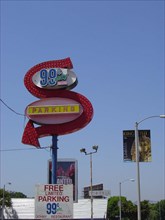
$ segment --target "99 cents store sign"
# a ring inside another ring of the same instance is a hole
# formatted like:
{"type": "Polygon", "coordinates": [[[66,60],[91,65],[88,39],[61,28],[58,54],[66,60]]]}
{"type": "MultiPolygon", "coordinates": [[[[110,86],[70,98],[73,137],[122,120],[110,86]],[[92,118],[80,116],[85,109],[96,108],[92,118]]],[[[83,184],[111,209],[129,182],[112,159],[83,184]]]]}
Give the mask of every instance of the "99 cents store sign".
{"type": "Polygon", "coordinates": [[[69,219],[73,218],[73,185],[57,185],[59,184],[53,185],[50,184],[46,185],[36,185],[35,207],[35,219],[69,219]]]}
{"type": "Polygon", "coordinates": [[[49,61],[38,64],[30,69],[26,74],[24,78],[24,83],[29,92],[40,99],[26,106],[25,113],[29,120],[26,126],[23,134],[22,141],[25,144],[32,145],[36,147],[40,148],[39,138],[47,136],[58,135],[63,135],[71,133],[79,130],[86,126],[92,119],[93,115],[93,108],[90,102],[87,98],[80,94],[75,92],[69,91],[77,85],[78,81],[75,73],[71,70],[73,66],[70,58],[65,58],[67,59],[49,61]]]}
{"type": "MultiPolygon", "coordinates": [[[[25,127],[22,139],[22,143],[34,146],[40,148],[39,138],[47,136],[56,137],[57,142],[57,136],[67,134],[78,131],[87,125],[92,120],[93,114],[93,109],[92,105],[88,99],[82,95],[78,93],[70,91],[72,89],[76,86],[78,82],[75,73],[71,70],[73,67],[70,57],[62,60],[57,60],[47,61],[36,65],[27,72],[24,78],[24,83],[28,91],[40,99],[26,106],[25,113],[29,120],[25,127]]],[[[73,185],[63,185],[52,184],[48,185],[40,185],[36,186],[35,213],[35,218],[40,219],[66,219],[73,218],[73,185]]],[[[57,153],[52,153],[54,161],[57,160],[57,153]]],[[[52,172],[52,176],[55,177],[54,173],[56,173],[55,167],[55,163],[52,163],[55,172],[52,172]]],[[[57,145],[52,148],[57,150],[57,145]]],[[[52,183],[56,183],[54,178],[52,183]]]]}

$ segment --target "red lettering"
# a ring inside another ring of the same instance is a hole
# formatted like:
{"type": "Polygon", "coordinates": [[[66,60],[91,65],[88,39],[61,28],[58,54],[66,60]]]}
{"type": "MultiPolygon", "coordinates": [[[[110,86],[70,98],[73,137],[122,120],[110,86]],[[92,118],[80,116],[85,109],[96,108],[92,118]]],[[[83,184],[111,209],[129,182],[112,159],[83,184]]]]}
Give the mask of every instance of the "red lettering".
{"type": "Polygon", "coordinates": [[[49,185],[44,185],[44,191],[49,190],[49,185]]]}
{"type": "Polygon", "coordinates": [[[38,196],[38,201],[42,201],[42,196],[38,196]]]}
{"type": "Polygon", "coordinates": [[[73,106],[71,106],[71,111],[74,112],[75,111],[75,107],[73,106]]]}
{"type": "Polygon", "coordinates": [[[36,112],[36,108],[34,107],[32,107],[32,113],[35,113],[36,112]]]}
{"type": "Polygon", "coordinates": [[[52,112],[56,112],[56,107],[52,107],[52,112]]]}
{"type": "Polygon", "coordinates": [[[65,190],[63,189],[63,185],[59,185],[55,184],[57,185],[53,185],[49,184],[51,185],[44,185],[44,191],[61,191],[65,190]]]}
{"type": "Polygon", "coordinates": [[[67,106],[64,106],[63,111],[66,112],[68,111],[67,106]]]}
{"type": "Polygon", "coordinates": [[[42,113],[42,108],[38,108],[38,113],[42,113]]]}
{"type": "Polygon", "coordinates": [[[53,185],[50,185],[49,187],[49,191],[55,191],[53,189],[53,185]]]}
{"type": "Polygon", "coordinates": [[[38,201],[41,202],[69,202],[69,197],[67,196],[38,196],[38,201]]]}
{"type": "Polygon", "coordinates": [[[63,191],[63,185],[59,185],[59,191],[63,191]]]}
{"type": "Polygon", "coordinates": [[[49,108],[47,107],[45,107],[45,113],[49,113],[49,108]]]}

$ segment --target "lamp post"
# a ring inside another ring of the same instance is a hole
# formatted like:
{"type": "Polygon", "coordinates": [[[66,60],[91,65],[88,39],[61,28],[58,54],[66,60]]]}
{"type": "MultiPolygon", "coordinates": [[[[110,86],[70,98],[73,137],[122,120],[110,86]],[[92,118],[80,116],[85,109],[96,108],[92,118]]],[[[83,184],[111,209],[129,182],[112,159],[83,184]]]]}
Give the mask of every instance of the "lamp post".
{"type": "Polygon", "coordinates": [[[132,181],[133,182],[136,180],[132,179],[127,179],[125,180],[121,181],[123,182],[119,182],[119,219],[121,220],[122,218],[121,219],[122,214],[121,216],[122,207],[121,196],[121,184],[127,181],[132,181]]]}
{"type": "Polygon", "coordinates": [[[98,145],[97,147],[96,145],[92,147],[94,151],[87,153],[85,148],[80,149],[80,152],[85,153],[85,155],[90,155],[90,183],[91,197],[91,219],[93,219],[93,186],[92,188],[93,185],[92,180],[93,182],[92,173],[92,154],[96,153],[98,149],[98,145]]]}
{"type": "MultiPolygon", "coordinates": [[[[4,183],[3,192],[2,205],[1,219],[3,220],[4,218],[3,211],[4,213],[5,201],[5,185],[4,183]]],[[[11,185],[11,183],[9,181],[7,184],[11,185]]]]}
{"type": "Polygon", "coordinates": [[[159,117],[160,118],[165,118],[165,115],[153,115],[155,116],[150,116],[145,118],[138,122],[135,122],[135,140],[136,156],[136,161],[137,177],[137,195],[138,193],[137,202],[137,219],[140,220],[141,220],[141,203],[140,205],[141,200],[140,185],[140,175],[139,160],[139,140],[138,129],[138,125],[142,122],[151,118],[159,117]]]}

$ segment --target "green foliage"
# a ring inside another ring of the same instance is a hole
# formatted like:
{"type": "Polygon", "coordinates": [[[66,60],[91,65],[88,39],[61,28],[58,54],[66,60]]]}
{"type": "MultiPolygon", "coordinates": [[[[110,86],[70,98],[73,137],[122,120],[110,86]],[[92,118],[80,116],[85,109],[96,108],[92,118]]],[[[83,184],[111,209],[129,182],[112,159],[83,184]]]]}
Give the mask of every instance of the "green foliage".
{"type": "Polygon", "coordinates": [[[158,214],[159,219],[164,220],[165,220],[165,200],[161,200],[160,202],[156,203],[156,207],[158,214]]]}
{"type": "MultiPolygon", "coordinates": [[[[121,205],[122,209],[121,207],[122,213],[122,219],[125,220],[136,220],[136,207],[131,201],[127,201],[125,197],[121,197],[121,201],[122,207],[121,205]]],[[[119,218],[119,197],[118,197],[114,196],[116,197],[111,197],[108,201],[107,214],[107,218],[110,220],[120,219],[119,218]]]]}
{"type": "Polygon", "coordinates": [[[124,219],[127,220],[125,219],[132,220],[136,220],[137,216],[137,206],[130,201],[127,201],[125,198],[125,201],[122,207],[122,213],[124,218],[122,219],[124,219]]]}
{"type": "Polygon", "coordinates": [[[145,200],[141,202],[141,219],[143,220],[147,220],[149,216],[150,212],[150,210],[149,201],[145,200]]]}
{"type": "Polygon", "coordinates": [[[150,208],[149,218],[147,219],[152,220],[165,220],[165,200],[162,200],[158,202],[153,204],[149,204],[150,208]]]}
{"type": "Polygon", "coordinates": [[[10,194],[11,198],[27,198],[27,196],[21,192],[16,192],[10,191],[10,194]]]}
{"type": "MultiPolygon", "coordinates": [[[[4,194],[4,205],[8,207],[11,207],[12,204],[10,194],[8,191],[5,191],[4,194]]],[[[3,202],[3,189],[0,189],[0,206],[2,206],[3,202]]]]}
{"type": "MultiPolygon", "coordinates": [[[[141,202],[141,219],[144,220],[165,220],[165,200],[162,200],[158,202],[153,204],[146,200],[145,200],[141,202]]],[[[130,201],[126,201],[128,200],[124,197],[121,197],[122,205],[122,220],[137,220],[137,206],[130,201]]],[[[119,202],[119,198],[118,196],[114,196],[114,197],[109,198],[108,202],[107,211],[107,219],[111,220],[115,220],[119,219],[119,205],[118,207],[119,202]]]]}
{"type": "Polygon", "coordinates": [[[153,220],[157,220],[160,218],[158,216],[159,214],[156,207],[156,206],[155,202],[154,204],[149,204],[149,207],[150,211],[148,219],[153,220]]]}
{"type": "MultiPolygon", "coordinates": [[[[12,207],[10,206],[12,205],[11,198],[27,198],[27,196],[20,192],[13,192],[5,191],[4,194],[4,199],[5,197],[4,201],[4,205],[8,207],[12,207]]],[[[3,189],[0,189],[0,205],[2,208],[3,200],[3,189]]]]}
{"type": "Polygon", "coordinates": [[[119,209],[118,205],[119,201],[119,197],[115,196],[113,197],[111,197],[108,201],[107,214],[107,218],[110,220],[114,220],[119,218],[116,216],[119,216],[119,209]]]}

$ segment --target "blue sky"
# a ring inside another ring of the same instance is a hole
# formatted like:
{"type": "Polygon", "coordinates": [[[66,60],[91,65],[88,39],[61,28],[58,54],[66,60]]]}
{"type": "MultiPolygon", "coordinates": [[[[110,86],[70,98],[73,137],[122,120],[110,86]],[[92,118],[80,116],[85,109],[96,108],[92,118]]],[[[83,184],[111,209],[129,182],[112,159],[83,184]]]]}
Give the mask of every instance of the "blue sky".
{"type": "MultiPolygon", "coordinates": [[[[122,134],[123,130],[133,130],[136,122],[146,117],[165,113],[165,87],[164,82],[165,78],[164,59],[164,1],[24,1],[1,1],[1,99],[15,111],[23,114],[27,105],[39,99],[29,93],[25,87],[23,82],[26,72],[35,65],[41,62],[66,58],[70,57],[74,66],[73,70],[77,75],[79,83],[73,90],[87,97],[92,103],[94,110],[94,117],[90,124],[81,130],[65,136],[59,136],[58,147],[58,158],[74,158],[78,160],[78,168],[79,196],[81,196],[83,187],[90,185],[89,157],[80,153],[80,148],[85,147],[89,152],[94,144],[100,146],[97,154],[93,155],[93,184],[104,183],[104,189],[110,189],[112,196],[119,195],[119,182],[129,178],[136,178],[136,163],[123,163],[123,139],[122,134]]],[[[21,143],[22,134],[27,120],[11,111],[1,103],[1,116],[0,187],[9,182],[13,184],[7,188],[14,191],[20,191],[29,196],[34,196],[34,187],[36,183],[47,183],[47,162],[51,157],[51,152],[47,150],[39,150],[21,143]],[[3,151],[9,149],[13,151],[3,151]]],[[[140,129],[150,129],[152,145],[152,163],[140,163],[141,191],[141,199],[154,200],[165,199],[165,140],[164,136],[165,130],[165,119],[154,118],[140,124],[140,129]]],[[[136,180],[135,182],[126,182],[122,184],[122,195],[133,201],[137,200],[136,180]]],[[[51,137],[40,139],[42,146],[51,146],[51,137]]]]}

